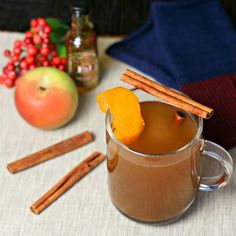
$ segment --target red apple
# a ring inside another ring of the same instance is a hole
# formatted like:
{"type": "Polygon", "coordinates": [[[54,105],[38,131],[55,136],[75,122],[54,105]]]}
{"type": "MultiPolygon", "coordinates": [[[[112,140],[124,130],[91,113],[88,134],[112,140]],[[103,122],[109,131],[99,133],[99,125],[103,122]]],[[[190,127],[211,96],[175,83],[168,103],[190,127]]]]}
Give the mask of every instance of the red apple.
{"type": "Polygon", "coordinates": [[[16,85],[15,92],[15,104],[21,116],[29,123],[33,126],[43,129],[54,129],[62,126],[69,122],[74,115],[76,111],[78,104],[78,93],[75,85],[71,78],[64,72],[52,67],[40,67],[28,72],[19,79],[16,85]]]}

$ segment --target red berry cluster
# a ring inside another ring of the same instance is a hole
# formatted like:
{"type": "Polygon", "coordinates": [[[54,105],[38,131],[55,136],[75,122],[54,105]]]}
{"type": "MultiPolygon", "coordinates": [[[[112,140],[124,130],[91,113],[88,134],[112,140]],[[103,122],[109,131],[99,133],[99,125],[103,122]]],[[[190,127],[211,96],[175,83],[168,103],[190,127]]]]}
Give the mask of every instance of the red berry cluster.
{"type": "Polygon", "coordinates": [[[66,58],[60,58],[57,53],[55,45],[51,42],[50,38],[50,34],[52,30],[51,26],[47,24],[46,19],[42,18],[38,18],[36,19],[32,19],[30,23],[31,27],[32,27],[30,31],[25,32],[25,36],[23,40],[16,40],[12,51],[8,50],[4,50],[4,56],[10,59],[4,67],[2,71],[3,73],[0,77],[0,83],[4,85],[9,88],[13,87],[17,79],[21,76],[27,71],[35,68],[41,66],[52,66],[64,71],[66,70],[66,65],[67,61],[66,58]]]}

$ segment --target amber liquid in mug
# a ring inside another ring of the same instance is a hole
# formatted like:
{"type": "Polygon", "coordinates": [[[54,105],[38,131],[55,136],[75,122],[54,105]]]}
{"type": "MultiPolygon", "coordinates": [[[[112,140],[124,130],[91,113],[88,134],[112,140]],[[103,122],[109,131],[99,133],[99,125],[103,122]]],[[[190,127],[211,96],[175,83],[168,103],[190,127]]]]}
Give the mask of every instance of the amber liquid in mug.
{"type": "Polygon", "coordinates": [[[185,150],[171,154],[164,154],[173,152],[189,143],[194,137],[197,131],[196,125],[192,118],[187,114],[184,122],[177,126],[173,120],[177,108],[161,102],[150,101],[150,102],[140,102],[142,116],[145,122],[145,129],[138,139],[133,143],[129,145],[130,149],[146,154],[163,154],[163,155],[151,157],[139,156],[123,148],[107,135],[108,176],[110,196],[113,202],[120,211],[132,218],[143,221],[152,222],[159,222],[175,218],[185,211],[194,199],[199,181],[199,153],[200,143],[198,142],[185,150]]]}

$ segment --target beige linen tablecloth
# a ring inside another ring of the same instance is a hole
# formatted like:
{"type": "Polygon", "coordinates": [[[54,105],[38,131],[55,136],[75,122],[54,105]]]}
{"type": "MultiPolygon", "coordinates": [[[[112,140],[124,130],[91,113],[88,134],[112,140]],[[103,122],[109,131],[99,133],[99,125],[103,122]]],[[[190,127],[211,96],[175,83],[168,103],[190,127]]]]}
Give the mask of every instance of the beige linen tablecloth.
{"type": "MultiPolygon", "coordinates": [[[[208,193],[200,193],[195,203],[183,217],[178,221],[169,225],[161,226],[142,224],[132,221],[119,213],[112,204],[109,198],[106,175],[106,166],[105,162],[78,183],[40,215],[36,216],[29,209],[30,205],[42,195],[64,175],[83,159],[95,150],[105,152],[104,118],[95,102],[95,95],[102,91],[114,86],[125,85],[118,79],[127,66],[105,55],[104,51],[107,46],[118,39],[110,38],[99,38],[99,46],[101,69],[101,83],[95,90],[80,98],[80,103],[78,113],[71,123],[64,127],[53,131],[44,131],[36,129],[24,122],[15,109],[13,96],[14,90],[0,86],[0,236],[7,235],[15,235],[24,236],[31,235],[38,236],[51,235],[55,236],[62,235],[122,235],[166,235],[202,235],[214,236],[221,235],[227,236],[236,234],[236,174],[234,173],[231,183],[224,190],[208,193]],[[7,163],[48,146],[80,132],[85,130],[90,130],[95,134],[96,140],[91,144],[55,159],[14,175],[10,174],[6,168],[7,163]]],[[[22,36],[21,34],[1,32],[0,37],[0,69],[6,61],[2,54],[4,49],[12,47],[14,40],[22,36]]],[[[230,150],[231,155],[236,159],[236,148],[230,150]]]]}

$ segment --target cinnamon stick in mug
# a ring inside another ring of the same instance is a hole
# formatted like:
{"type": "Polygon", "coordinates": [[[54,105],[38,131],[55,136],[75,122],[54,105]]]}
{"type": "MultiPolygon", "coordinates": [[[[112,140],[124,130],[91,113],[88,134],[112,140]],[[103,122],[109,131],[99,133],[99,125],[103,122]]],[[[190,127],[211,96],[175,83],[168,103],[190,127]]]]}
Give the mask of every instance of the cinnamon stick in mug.
{"type": "Polygon", "coordinates": [[[15,173],[23,170],[41,163],[54,158],[58,156],[66,153],[83,146],[93,141],[93,135],[88,131],[86,131],[81,133],[62,141],[30,155],[18,160],[8,164],[7,167],[10,173],[15,173]]]}
{"type": "Polygon", "coordinates": [[[213,115],[213,109],[203,105],[182,94],[163,85],[153,81],[131,70],[127,69],[121,76],[121,80],[142,90],[154,96],[162,99],[186,111],[188,111],[194,114],[203,118],[208,119],[213,115]]]}
{"type": "Polygon", "coordinates": [[[92,154],[79,164],[67,174],[60,180],[46,193],[41,197],[34,203],[32,204],[30,208],[32,212],[36,214],[40,214],[40,213],[57,199],[65,192],[77,182],[85,175],[93,169],[99,164],[106,158],[106,156],[99,152],[95,152],[92,154]]]}

